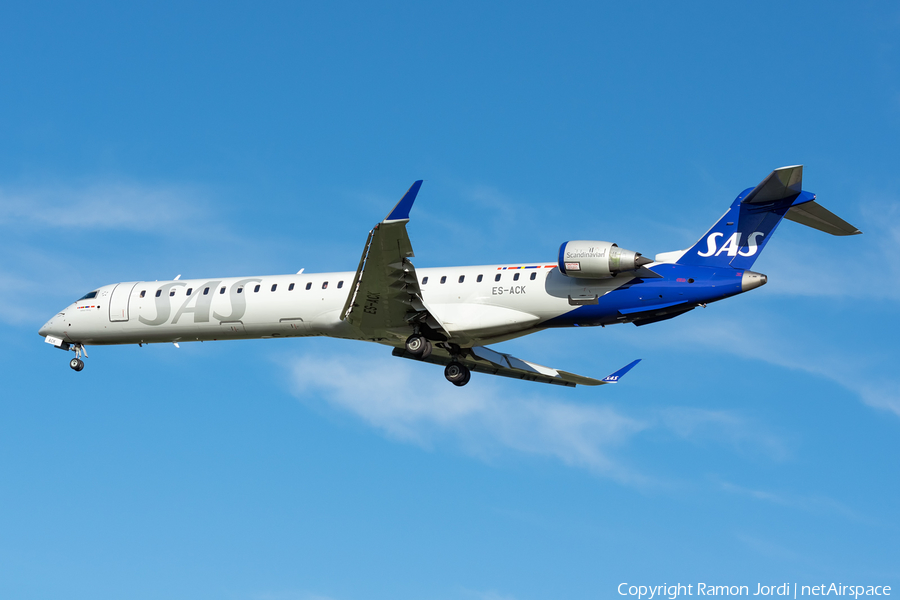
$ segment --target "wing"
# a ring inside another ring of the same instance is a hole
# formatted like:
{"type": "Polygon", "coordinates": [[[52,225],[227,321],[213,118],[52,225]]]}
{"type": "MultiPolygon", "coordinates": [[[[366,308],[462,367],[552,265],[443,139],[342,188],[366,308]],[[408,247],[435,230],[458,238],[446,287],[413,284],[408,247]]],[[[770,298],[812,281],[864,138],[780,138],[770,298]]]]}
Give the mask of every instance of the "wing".
{"type": "Polygon", "coordinates": [[[414,183],[385,219],[370,231],[348,298],[341,312],[341,317],[362,332],[365,337],[372,340],[380,340],[390,338],[405,338],[411,325],[420,322],[426,323],[434,330],[449,337],[439,320],[433,316],[424,303],[414,267],[410,260],[414,255],[406,229],[410,211],[422,183],[421,179],[414,183]]]}
{"type": "MultiPolygon", "coordinates": [[[[518,379],[572,387],[579,385],[595,386],[616,383],[641,360],[638,359],[601,380],[586,377],[540,365],[480,346],[470,348],[471,352],[459,357],[455,361],[463,364],[472,371],[518,379]]],[[[436,347],[429,357],[418,359],[401,348],[395,348],[392,355],[446,366],[454,360],[446,350],[436,347]]]]}

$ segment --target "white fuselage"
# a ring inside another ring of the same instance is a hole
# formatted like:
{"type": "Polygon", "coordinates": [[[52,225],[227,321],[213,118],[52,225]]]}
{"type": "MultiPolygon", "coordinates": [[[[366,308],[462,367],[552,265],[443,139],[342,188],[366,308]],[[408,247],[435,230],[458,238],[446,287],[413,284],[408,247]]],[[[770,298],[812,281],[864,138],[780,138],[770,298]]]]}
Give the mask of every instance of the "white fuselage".
{"type": "MultiPolygon", "coordinates": [[[[45,324],[39,333],[60,338],[67,342],[94,345],[198,341],[305,336],[323,336],[374,341],[402,347],[409,330],[396,330],[391,337],[367,338],[342,319],[342,312],[353,284],[354,272],[283,275],[119,283],[100,287],[95,296],[71,304],[45,324]]],[[[604,280],[576,280],[560,274],[555,264],[531,263],[527,265],[497,265],[417,269],[423,301],[460,345],[484,344],[514,338],[539,329],[542,322],[573,310],[569,296],[602,296],[633,278],[623,275],[604,280]]]]}

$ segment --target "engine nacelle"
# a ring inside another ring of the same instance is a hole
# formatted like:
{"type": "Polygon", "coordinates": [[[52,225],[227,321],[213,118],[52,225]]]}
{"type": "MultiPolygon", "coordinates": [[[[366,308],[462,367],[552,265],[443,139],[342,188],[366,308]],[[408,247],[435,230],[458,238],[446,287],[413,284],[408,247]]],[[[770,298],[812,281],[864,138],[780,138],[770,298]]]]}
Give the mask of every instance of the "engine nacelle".
{"type": "Polygon", "coordinates": [[[619,272],[636,270],[654,261],[643,257],[640,253],[620,248],[614,243],[599,241],[582,241],[567,241],[560,246],[558,265],[560,272],[568,277],[579,278],[601,279],[614,277],[619,272]]]}

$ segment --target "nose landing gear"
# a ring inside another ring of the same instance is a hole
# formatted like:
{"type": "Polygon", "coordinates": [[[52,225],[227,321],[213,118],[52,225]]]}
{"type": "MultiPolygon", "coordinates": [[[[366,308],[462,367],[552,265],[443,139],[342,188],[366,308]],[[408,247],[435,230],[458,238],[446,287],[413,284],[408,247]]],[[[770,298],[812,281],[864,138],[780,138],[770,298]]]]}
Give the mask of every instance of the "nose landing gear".
{"type": "Polygon", "coordinates": [[[82,353],[86,359],[88,355],[85,348],[83,344],[77,343],[74,344],[72,349],[76,354],[75,358],[71,359],[69,364],[70,368],[79,373],[84,367],[84,363],[82,359],[81,360],[82,353]]]}

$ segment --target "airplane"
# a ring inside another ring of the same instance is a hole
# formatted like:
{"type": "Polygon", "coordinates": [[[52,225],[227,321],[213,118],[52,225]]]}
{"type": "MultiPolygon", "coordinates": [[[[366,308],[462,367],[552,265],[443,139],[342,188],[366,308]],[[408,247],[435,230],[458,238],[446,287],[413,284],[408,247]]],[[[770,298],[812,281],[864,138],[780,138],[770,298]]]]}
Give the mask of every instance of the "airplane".
{"type": "Polygon", "coordinates": [[[444,377],[456,386],[465,386],[474,372],[571,387],[616,384],[640,359],[599,380],[526,361],[486,347],[550,328],[604,326],[627,322],[641,326],[675,318],[701,306],[760,287],[767,282],[767,276],[750,270],[783,218],[838,236],[861,234],[859,230],[818,204],[815,195],[802,189],[802,164],[775,169],[758,186],[741,191],[723,216],[690,248],[649,257],[605,241],[576,240],[562,243],[556,261],[415,269],[411,260],[414,256],[406,226],[422,181],[416,181],[386,217],[370,231],[356,271],[241,277],[112,283],[89,292],[51,318],[38,332],[55,347],[76,352],[69,367],[81,372],[87,345],[135,344],[319,336],[374,342],[393,347],[394,356],[445,366],[444,377]]]}

